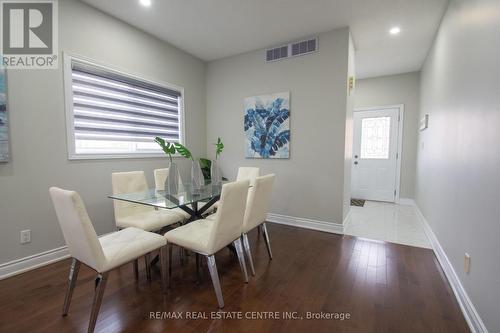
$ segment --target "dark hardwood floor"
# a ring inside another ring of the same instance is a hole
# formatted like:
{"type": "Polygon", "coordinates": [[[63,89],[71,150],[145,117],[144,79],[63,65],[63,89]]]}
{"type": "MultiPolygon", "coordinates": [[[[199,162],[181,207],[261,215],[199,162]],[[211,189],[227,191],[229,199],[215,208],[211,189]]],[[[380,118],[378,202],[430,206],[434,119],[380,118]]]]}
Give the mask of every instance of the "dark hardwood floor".
{"type": "MultiPolygon", "coordinates": [[[[217,309],[217,303],[205,262],[201,284],[196,282],[194,256],[190,256],[187,264],[181,266],[175,249],[172,288],[166,295],[161,293],[159,268],[154,266],[152,283],[147,283],[142,260],[139,282],[134,279],[132,265],[126,265],[114,271],[110,275],[95,331],[108,332],[341,332],[454,332],[470,332],[441,268],[431,250],[269,224],[274,260],[269,262],[263,238],[257,239],[256,231],[250,234],[257,274],[247,285],[243,283],[237,258],[226,248],[216,256],[226,306],[221,316],[233,311],[249,316],[255,311],[277,312],[281,316],[287,311],[305,318],[276,320],[270,319],[150,319],[150,312],[179,312],[184,316],[189,312],[210,317],[217,309]],[[350,318],[343,320],[326,319],[306,320],[307,312],[349,314],[350,318]]],[[[70,262],[65,260],[0,282],[0,332],[86,332],[93,294],[93,271],[82,266],[68,316],[62,317],[61,312],[70,262]]]]}

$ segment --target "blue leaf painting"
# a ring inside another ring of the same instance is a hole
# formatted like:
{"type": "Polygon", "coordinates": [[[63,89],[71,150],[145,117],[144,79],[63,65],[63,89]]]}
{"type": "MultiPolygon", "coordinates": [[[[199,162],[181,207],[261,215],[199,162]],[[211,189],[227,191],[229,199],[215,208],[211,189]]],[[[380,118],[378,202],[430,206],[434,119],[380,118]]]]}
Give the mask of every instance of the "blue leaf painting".
{"type": "Polygon", "coordinates": [[[289,146],[290,138],[289,119],[290,115],[289,104],[289,92],[284,92],[271,95],[266,95],[251,97],[245,99],[245,106],[244,127],[246,139],[246,158],[289,158],[289,146]]]}

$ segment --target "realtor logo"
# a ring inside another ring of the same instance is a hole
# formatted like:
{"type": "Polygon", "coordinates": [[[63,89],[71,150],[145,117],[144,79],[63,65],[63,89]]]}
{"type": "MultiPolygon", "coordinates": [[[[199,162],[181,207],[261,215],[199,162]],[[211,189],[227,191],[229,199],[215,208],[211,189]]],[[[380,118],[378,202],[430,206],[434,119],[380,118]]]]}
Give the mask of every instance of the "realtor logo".
{"type": "Polygon", "coordinates": [[[31,1],[1,0],[0,3],[1,12],[0,16],[2,20],[1,29],[1,43],[2,65],[8,68],[29,69],[56,69],[58,64],[57,57],[57,0],[31,1]]]}

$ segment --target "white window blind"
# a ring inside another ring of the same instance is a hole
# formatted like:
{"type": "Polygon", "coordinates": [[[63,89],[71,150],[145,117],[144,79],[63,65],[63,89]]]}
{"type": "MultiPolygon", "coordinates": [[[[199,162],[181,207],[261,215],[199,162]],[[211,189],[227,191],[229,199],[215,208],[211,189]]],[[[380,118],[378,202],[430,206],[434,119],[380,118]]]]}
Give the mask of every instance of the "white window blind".
{"type": "Polygon", "coordinates": [[[72,102],[71,107],[72,131],[74,143],[73,153],[77,159],[79,155],[95,156],[104,155],[152,154],[161,153],[159,146],[153,141],[157,135],[171,142],[182,142],[181,110],[182,106],[182,94],[180,89],[175,89],[136,78],[84,62],[71,60],[71,88],[72,102]]]}

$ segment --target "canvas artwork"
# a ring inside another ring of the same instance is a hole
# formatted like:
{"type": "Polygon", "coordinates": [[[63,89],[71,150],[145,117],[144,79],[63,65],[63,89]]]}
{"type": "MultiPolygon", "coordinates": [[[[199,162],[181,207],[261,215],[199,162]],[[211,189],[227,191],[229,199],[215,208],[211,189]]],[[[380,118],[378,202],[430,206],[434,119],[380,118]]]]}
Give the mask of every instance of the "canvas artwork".
{"type": "Polygon", "coordinates": [[[8,161],[9,157],[9,149],[8,134],[9,136],[8,125],[7,113],[6,104],[6,90],[5,69],[0,67],[0,162],[4,162],[8,161]]]}
{"type": "Polygon", "coordinates": [[[290,97],[290,92],[283,92],[274,94],[257,96],[245,98],[244,105],[245,114],[244,119],[245,143],[245,158],[274,158],[278,159],[289,158],[290,154],[290,149],[289,145],[290,141],[290,109],[289,105],[290,97]]]}

